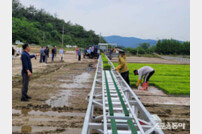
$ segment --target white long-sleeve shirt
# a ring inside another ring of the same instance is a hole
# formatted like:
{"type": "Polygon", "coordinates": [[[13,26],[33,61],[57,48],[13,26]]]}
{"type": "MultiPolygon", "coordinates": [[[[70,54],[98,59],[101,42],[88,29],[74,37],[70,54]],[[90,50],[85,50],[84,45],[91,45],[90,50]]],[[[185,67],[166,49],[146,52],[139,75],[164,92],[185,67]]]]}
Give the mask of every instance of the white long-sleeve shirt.
{"type": "Polygon", "coordinates": [[[153,68],[148,66],[145,66],[139,69],[138,70],[139,80],[141,80],[143,76],[144,76],[148,73],[153,71],[154,69],[153,68]]]}

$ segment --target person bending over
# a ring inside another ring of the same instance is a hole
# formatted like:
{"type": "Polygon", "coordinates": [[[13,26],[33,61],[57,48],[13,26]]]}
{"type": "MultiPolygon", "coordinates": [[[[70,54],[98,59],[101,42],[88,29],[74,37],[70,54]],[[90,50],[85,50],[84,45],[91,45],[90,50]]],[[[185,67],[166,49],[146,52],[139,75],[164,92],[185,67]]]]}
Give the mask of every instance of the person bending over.
{"type": "Polygon", "coordinates": [[[137,82],[136,87],[138,87],[141,82],[141,81],[144,75],[144,80],[141,90],[147,90],[149,82],[150,77],[155,73],[155,71],[152,67],[146,66],[143,67],[137,70],[134,70],[134,75],[139,75],[138,81],[137,82]]]}

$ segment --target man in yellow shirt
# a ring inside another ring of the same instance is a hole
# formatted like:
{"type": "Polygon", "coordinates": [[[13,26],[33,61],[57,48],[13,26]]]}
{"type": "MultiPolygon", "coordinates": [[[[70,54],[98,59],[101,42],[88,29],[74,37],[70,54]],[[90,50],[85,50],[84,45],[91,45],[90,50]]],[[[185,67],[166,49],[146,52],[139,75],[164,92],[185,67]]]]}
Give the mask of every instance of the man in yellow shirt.
{"type": "Polygon", "coordinates": [[[116,70],[120,73],[123,78],[127,83],[130,87],[129,73],[128,64],[127,66],[126,56],[124,51],[119,51],[118,62],[118,66],[114,69],[116,70]]]}

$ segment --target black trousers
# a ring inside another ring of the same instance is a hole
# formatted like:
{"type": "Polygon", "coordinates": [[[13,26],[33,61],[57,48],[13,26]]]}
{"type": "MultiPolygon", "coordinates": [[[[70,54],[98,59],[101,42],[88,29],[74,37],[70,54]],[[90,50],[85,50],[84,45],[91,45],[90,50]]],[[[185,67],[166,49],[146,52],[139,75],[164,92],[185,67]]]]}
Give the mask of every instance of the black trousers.
{"type": "Polygon", "coordinates": [[[155,72],[154,70],[150,72],[145,75],[144,79],[144,83],[148,82],[150,78],[155,72]]]}
{"type": "Polygon", "coordinates": [[[78,61],[82,60],[81,59],[81,55],[78,55],[78,61]]]}
{"type": "Polygon", "coordinates": [[[43,62],[45,62],[45,54],[42,59],[43,62]]]}
{"type": "Polygon", "coordinates": [[[44,55],[40,54],[40,63],[44,62],[43,61],[43,56],[44,55]]]}
{"type": "Polygon", "coordinates": [[[130,86],[129,73],[129,71],[126,72],[122,73],[121,74],[121,75],[128,85],[130,86]]]}
{"type": "Polygon", "coordinates": [[[27,98],[28,87],[29,83],[29,78],[28,74],[24,73],[23,75],[22,73],[22,82],[21,95],[21,99],[23,99],[27,98]]]}
{"type": "Polygon", "coordinates": [[[47,63],[48,59],[48,55],[45,55],[45,63],[47,63]]]}

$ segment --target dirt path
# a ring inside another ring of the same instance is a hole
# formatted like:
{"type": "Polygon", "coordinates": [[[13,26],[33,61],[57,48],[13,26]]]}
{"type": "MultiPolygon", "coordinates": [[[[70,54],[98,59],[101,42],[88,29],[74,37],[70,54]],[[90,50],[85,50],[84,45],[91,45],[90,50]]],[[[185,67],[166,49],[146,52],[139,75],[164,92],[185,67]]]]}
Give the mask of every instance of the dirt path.
{"type": "Polygon", "coordinates": [[[190,59],[181,57],[179,56],[176,57],[172,56],[161,56],[161,58],[169,60],[174,60],[186,63],[190,63],[190,59]]]}
{"type": "MultiPolygon", "coordinates": [[[[13,101],[12,106],[13,109],[12,118],[13,133],[64,133],[68,131],[72,133],[79,134],[81,130],[83,123],[87,106],[86,98],[91,89],[91,86],[93,79],[95,71],[95,66],[98,60],[93,60],[85,59],[79,63],[71,52],[65,55],[65,57],[69,57],[64,62],[60,62],[50,63],[41,67],[41,69],[35,70],[35,75],[31,79],[28,94],[33,98],[28,102],[20,102],[21,88],[19,72],[14,75],[15,79],[13,79],[13,87],[12,92],[13,96],[12,101],[13,101]]],[[[34,65],[35,67],[38,65],[34,65]]]]}
{"type": "MultiPolygon", "coordinates": [[[[182,61],[169,59],[157,58],[142,57],[130,56],[128,57],[127,58],[127,62],[130,63],[144,63],[159,64],[190,64],[190,61],[182,61]]],[[[114,58],[113,57],[112,62],[117,62],[118,60],[118,58],[114,58]]]]}

